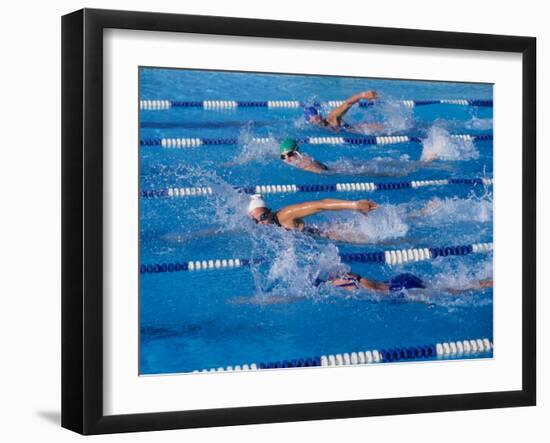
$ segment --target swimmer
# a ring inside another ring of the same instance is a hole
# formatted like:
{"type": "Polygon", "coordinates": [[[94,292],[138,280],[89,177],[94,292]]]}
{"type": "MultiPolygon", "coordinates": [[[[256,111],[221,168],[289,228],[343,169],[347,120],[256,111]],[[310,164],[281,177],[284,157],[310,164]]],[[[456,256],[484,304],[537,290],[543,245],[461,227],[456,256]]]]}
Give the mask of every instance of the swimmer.
{"type": "Polygon", "coordinates": [[[340,211],[347,210],[359,212],[366,215],[371,211],[377,208],[378,204],[368,200],[355,200],[325,199],[294,204],[285,207],[275,212],[268,208],[261,195],[257,194],[251,196],[248,208],[248,215],[258,224],[279,226],[287,230],[294,230],[315,236],[337,241],[350,241],[349,238],[336,231],[328,230],[321,230],[313,226],[306,226],[302,218],[326,211],[340,211]]]}
{"type": "Polygon", "coordinates": [[[348,112],[351,107],[363,99],[368,100],[374,100],[378,98],[378,94],[374,91],[365,91],[354,95],[345,100],[343,104],[332,110],[326,118],[321,115],[316,107],[312,106],[306,107],[304,110],[304,115],[306,120],[309,124],[334,130],[346,130],[352,132],[364,132],[365,129],[378,130],[382,130],[382,125],[378,124],[364,124],[357,126],[351,126],[343,120],[343,116],[348,112]]]}
{"type": "MultiPolygon", "coordinates": [[[[429,285],[415,275],[408,273],[402,273],[395,276],[386,282],[371,280],[354,273],[347,272],[342,275],[330,278],[326,280],[317,280],[313,283],[317,285],[327,282],[338,288],[341,288],[350,291],[354,291],[361,288],[389,295],[400,293],[407,290],[424,289],[429,289],[429,285]]],[[[471,290],[493,287],[493,283],[492,279],[486,279],[484,280],[476,281],[465,287],[457,288],[448,288],[442,290],[448,292],[455,294],[471,290]]]]}
{"type": "MultiPolygon", "coordinates": [[[[323,279],[317,278],[312,282],[314,286],[319,286],[322,284],[329,284],[337,288],[340,288],[350,292],[354,292],[364,289],[369,291],[373,291],[386,298],[399,298],[406,291],[412,293],[422,290],[434,291],[434,289],[456,295],[464,292],[493,287],[493,279],[487,279],[475,281],[468,285],[460,288],[448,288],[444,289],[436,288],[430,288],[429,284],[424,281],[416,275],[409,273],[402,273],[396,275],[387,281],[379,281],[368,279],[358,274],[350,272],[345,272],[340,274],[323,279]]],[[[298,295],[293,296],[245,297],[232,298],[231,303],[238,304],[275,304],[295,302],[306,299],[308,296],[298,295]]]]}
{"type": "MultiPolygon", "coordinates": [[[[368,161],[354,160],[347,160],[343,167],[341,162],[333,166],[328,166],[315,159],[309,155],[300,151],[300,148],[295,139],[286,137],[280,144],[280,158],[285,164],[310,172],[318,174],[328,174],[332,175],[352,173],[356,175],[381,176],[403,176],[420,169],[425,168],[427,164],[436,159],[413,161],[387,158],[368,161]]],[[[448,165],[436,165],[433,169],[444,169],[449,170],[448,165]]]]}
{"type": "Polygon", "coordinates": [[[306,171],[320,174],[329,171],[328,167],[320,162],[309,156],[300,152],[299,147],[295,139],[287,138],[280,144],[280,158],[284,163],[306,171]]]}

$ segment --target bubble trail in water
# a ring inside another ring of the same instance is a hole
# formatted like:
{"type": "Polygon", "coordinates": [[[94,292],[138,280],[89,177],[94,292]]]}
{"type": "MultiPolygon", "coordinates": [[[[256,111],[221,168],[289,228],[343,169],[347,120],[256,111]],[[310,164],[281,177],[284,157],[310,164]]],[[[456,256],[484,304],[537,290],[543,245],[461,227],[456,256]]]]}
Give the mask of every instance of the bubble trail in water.
{"type": "Polygon", "coordinates": [[[464,199],[465,198],[452,197],[444,198],[434,197],[427,202],[419,213],[413,215],[418,215],[420,224],[436,226],[439,225],[446,225],[459,222],[480,223],[484,223],[491,222],[493,218],[493,204],[492,195],[488,194],[480,197],[474,196],[464,199]]]}
{"type": "Polygon", "coordinates": [[[443,170],[448,171],[452,168],[447,164],[412,160],[408,154],[402,154],[399,158],[383,157],[376,157],[370,160],[358,159],[341,159],[326,163],[330,170],[336,174],[357,175],[361,175],[375,177],[398,177],[407,176],[422,169],[443,170]]]}

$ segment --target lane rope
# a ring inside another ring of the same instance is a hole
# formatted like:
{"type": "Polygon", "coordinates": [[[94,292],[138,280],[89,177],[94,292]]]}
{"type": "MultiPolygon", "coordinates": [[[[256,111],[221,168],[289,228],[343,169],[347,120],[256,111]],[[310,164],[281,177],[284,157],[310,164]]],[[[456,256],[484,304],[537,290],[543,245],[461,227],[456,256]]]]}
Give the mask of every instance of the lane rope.
{"type": "Polygon", "coordinates": [[[440,341],[434,344],[366,350],[368,351],[356,351],[294,359],[245,364],[198,370],[194,370],[193,373],[218,372],[235,372],[287,368],[314,367],[335,367],[387,363],[402,361],[445,359],[450,359],[491,353],[494,348],[493,342],[487,338],[472,339],[449,341],[440,341]]]}
{"type": "MultiPolygon", "coordinates": [[[[422,138],[410,135],[383,135],[379,136],[352,137],[340,136],[330,136],[308,137],[296,138],[297,143],[308,145],[354,145],[358,146],[365,145],[385,145],[407,143],[422,143],[422,138]]],[[[238,145],[243,142],[237,137],[211,138],[189,137],[183,137],[161,138],[145,138],[140,140],[140,145],[146,147],[158,146],[169,149],[196,148],[203,146],[232,145],[238,145]]],[[[493,140],[493,134],[450,134],[451,139],[458,139],[466,141],[484,141],[493,140]]],[[[254,137],[247,141],[248,143],[263,144],[278,144],[282,140],[271,137],[254,137]]]]}
{"type": "MultiPolygon", "coordinates": [[[[493,242],[488,242],[465,245],[434,247],[396,249],[371,252],[345,253],[340,254],[341,261],[348,263],[371,263],[384,264],[392,266],[408,263],[432,260],[441,257],[461,256],[480,253],[488,253],[493,251],[493,242]]],[[[268,258],[217,258],[213,259],[193,260],[168,263],[158,263],[140,264],[140,274],[152,274],[191,271],[218,270],[244,268],[269,262],[268,258]]]]}
{"type": "MultiPolygon", "coordinates": [[[[296,100],[275,100],[253,101],[221,100],[187,101],[160,99],[144,99],[139,102],[140,110],[167,110],[173,108],[202,108],[208,110],[228,110],[240,108],[290,109],[302,108],[305,106],[310,106],[334,108],[344,103],[344,100],[329,100],[325,102],[318,102],[308,103],[296,100]]],[[[493,101],[482,99],[432,99],[430,100],[420,100],[360,101],[357,106],[364,108],[383,103],[400,104],[410,108],[417,106],[421,106],[441,104],[482,107],[493,107],[493,101]]]]}
{"type": "MultiPolygon", "coordinates": [[[[235,186],[234,189],[245,194],[274,194],[297,193],[342,192],[368,192],[389,190],[417,189],[426,187],[456,185],[463,185],[476,186],[478,185],[489,186],[494,184],[493,178],[455,178],[424,180],[403,181],[397,182],[364,182],[344,183],[322,184],[275,184],[265,185],[235,186]]],[[[216,192],[214,187],[210,186],[193,186],[189,187],[173,187],[162,189],[142,190],[139,195],[143,198],[174,198],[207,196],[212,195],[216,192]]]]}

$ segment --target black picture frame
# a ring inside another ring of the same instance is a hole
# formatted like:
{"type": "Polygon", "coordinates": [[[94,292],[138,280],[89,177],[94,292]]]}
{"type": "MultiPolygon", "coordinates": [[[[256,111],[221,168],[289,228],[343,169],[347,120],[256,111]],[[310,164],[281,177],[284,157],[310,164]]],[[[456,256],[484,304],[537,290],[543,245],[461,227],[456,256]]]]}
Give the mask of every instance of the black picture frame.
{"type": "Polygon", "coordinates": [[[523,406],[535,405],[536,401],[536,38],[402,29],[250,19],[89,9],[83,9],[64,16],[62,20],[62,426],[82,434],[95,434],[309,420],[523,406]],[[103,240],[103,30],[108,28],[307,40],[508,52],[521,54],[523,67],[522,140],[523,175],[522,238],[522,389],[514,391],[314,403],[277,405],[106,416],[103,411],[103,302],[102,298],[103,240]]]}

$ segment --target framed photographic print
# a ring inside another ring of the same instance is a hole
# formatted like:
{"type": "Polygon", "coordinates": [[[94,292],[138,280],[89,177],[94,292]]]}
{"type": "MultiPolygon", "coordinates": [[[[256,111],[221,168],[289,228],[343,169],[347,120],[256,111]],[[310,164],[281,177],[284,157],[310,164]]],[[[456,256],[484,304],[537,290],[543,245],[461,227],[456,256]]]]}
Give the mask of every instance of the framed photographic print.
{"type": "Polygon", "coordinates": [[[62,426],[84,434],[92,434],[535,405],[535,286],[535,58],[535,38],[214,17],[84,9],[63,17],[63,156],[62,426]]]}

